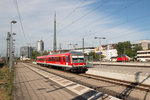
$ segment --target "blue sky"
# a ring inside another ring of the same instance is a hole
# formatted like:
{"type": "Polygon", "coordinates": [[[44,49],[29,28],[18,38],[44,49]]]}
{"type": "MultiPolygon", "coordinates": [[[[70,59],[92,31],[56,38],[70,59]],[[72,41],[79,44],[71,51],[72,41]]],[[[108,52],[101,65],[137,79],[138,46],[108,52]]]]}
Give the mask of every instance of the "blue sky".
{"type": "MultiPolygon", "coordinates": [[[[116,43],[122,41],[129,41],[134,42],[138,40],[146,39],[150,39],[150,11],[149,13],[150,5],[150,0],[17,0],[18,2],[19,9],[21,16],[25,35],[28,43],[32,46],[36,46],[36,41],[40,40],[40,39],[44,40],[46,50],[52,50],[53,44],[53,29],[54,13],[56,10],[57,22],[57,47],[61,43],[63,49],[68,48],[68,43],[75,43],[79,44],[78,47],[81,47],[83,36],[85,39],[85,47],[94,46],[98,46],[98,41],[93,39],[95,36],[102,37],[107,37],[107,43],[116,43]]],[[[25,46],[27,45],[21,29],[19,19],[16,8],[15,2],[16,0],[1,0],[0,3],[0,43],[0,54],[5,56],[6,46],[6,38],[7,34],[10,30],[10,23],[12,20],[16,20],[18,24],[13,25],[13,31],[17,34],[14,38],[16,39],[15,45],[16,49],[16,53],[20,54],[19,53],[21,46],[25,46]]],[[[106,44],[106,39],[101,43],[106,44]]]]}

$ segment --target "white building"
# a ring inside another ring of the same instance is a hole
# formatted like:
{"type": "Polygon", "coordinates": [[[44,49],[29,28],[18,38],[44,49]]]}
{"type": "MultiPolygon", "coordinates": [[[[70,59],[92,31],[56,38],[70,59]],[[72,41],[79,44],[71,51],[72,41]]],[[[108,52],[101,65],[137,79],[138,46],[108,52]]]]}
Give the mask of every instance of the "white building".
{"type": "Polygon", "coordinates": [[[40,52],[44,51],[44,42],[42,40],[38,40],[37,43],[37,51],[40,52]]]}
{"type": "Polygon", "coordinates": [[[118,56],[116,48],[116,44],[108,44],[106,45],[101,45],[101,48],[100,46],[96,48],[95,49],[95,53],[97,53],[101,52],[104,57],[104,60],[110,61],[112,57],[117,57],[118,56]]]}
{"type": "Polygon", "coordinates": [[[118,56],[117,51],[116,49],[109,49],[111,50],[106,50],[103,52],[105,56],[105,60],[110,61],[112,57],[117,57],[118,56]]]}
{"type": "Polygon", "coordinates": [[[150,49],[150,40],[139,40],[141,41],[137,41],[137,42],[133,44],[133,48],[134,46],[135,45],[137,44],[141,46],[143,50],[147,50],[150,49]]]}
{"type": "Polygon", "coordinates": [[[144,50],[140,51],[137,51],[137,60],[140,61],[145,62],[146,61],[150,61],[150,50],[144,50]]]}

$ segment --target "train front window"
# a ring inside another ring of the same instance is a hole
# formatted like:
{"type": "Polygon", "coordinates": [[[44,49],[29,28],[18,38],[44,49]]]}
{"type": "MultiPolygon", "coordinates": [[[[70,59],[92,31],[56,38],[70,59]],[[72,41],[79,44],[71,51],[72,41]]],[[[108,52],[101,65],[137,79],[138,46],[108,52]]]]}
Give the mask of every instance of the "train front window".
{"type": "Polygon", "coordinates": [[[84,63],[84,56],[72,56],[72,62],[75,63],[84,63]]]}

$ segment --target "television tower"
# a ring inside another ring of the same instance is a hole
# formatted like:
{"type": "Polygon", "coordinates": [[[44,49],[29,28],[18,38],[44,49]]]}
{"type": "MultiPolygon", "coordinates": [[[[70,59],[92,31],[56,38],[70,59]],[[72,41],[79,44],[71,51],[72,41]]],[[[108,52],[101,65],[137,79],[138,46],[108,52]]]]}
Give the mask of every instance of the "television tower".
{"type": "Polygon", "coordinates": [[[53,51],[55,54],[57,49],[56,42],[56,13],[55,11],[54,20],[54,36],[53,47],[53,51]]]}

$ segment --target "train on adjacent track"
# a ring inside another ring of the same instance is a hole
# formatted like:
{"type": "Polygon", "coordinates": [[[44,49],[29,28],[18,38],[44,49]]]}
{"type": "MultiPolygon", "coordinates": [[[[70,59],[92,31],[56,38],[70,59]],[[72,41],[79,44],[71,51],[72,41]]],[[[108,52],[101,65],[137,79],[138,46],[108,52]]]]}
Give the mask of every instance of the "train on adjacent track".
{"type": "Polygon", "coordinates": [[[69,52],[67,53],[56,54],[41,56],[37,57],[36,63],[42,65],[46,66],[50,66],[57,67],[58,69],[58,67],[68,71],[75,72],[80,72],[85,73],[87,70],[87,68],[84,54],[80,52],[69,52]]]}

